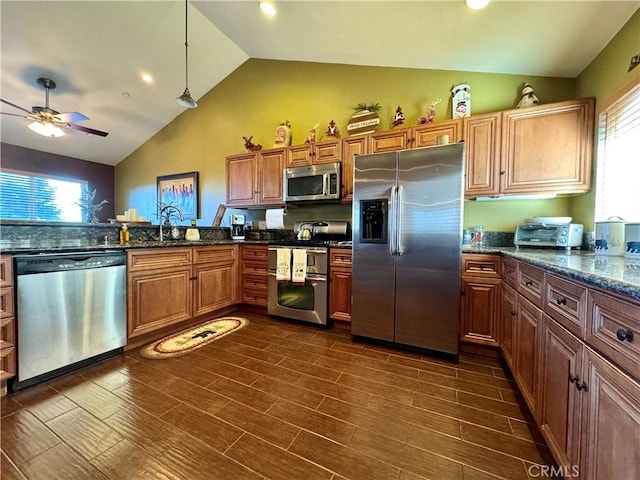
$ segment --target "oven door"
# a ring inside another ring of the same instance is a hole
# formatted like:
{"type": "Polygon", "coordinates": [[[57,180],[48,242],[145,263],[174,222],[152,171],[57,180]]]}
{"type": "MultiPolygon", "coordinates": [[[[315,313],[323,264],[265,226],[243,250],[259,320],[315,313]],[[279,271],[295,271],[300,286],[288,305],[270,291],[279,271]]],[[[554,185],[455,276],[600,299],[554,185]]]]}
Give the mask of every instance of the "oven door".
{"type": "Polygon", "coordinates": [[[327,325],[327,298],[328,292],[326,275],[307,274],[305,283],[277,282],[275,272],[270,271],[268,281],[268,314],[323,325],[327,325]]]}

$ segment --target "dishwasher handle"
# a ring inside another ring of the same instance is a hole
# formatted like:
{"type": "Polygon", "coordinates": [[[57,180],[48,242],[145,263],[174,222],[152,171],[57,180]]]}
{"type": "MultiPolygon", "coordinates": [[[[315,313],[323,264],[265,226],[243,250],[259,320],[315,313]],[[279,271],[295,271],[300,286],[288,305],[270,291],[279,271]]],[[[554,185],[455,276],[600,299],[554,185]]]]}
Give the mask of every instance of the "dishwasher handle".
{"type": "Polygon", "coordinates": [[[95,252],[81,252],[77,253],[55,254],[28,255],[16,256],[16,274],[20,275],[91,269],[118,266],[122,265],[126,267],[126,254],[122,252],[115,253],[95,252]]]}

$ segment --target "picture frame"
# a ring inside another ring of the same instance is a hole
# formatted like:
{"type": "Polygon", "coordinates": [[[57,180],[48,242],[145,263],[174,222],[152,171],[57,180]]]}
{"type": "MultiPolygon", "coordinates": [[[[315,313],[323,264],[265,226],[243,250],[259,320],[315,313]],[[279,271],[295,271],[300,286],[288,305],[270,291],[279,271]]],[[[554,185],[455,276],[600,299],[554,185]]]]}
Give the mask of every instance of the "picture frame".
{"type": "Polygon", "coordinates": [[[198,171],[170,175],[157,176],[157,193],[158,203],[164,205],[173,205],[181,210],[185,219],[197,219],[199,211],[198,198],[198,171]]]}

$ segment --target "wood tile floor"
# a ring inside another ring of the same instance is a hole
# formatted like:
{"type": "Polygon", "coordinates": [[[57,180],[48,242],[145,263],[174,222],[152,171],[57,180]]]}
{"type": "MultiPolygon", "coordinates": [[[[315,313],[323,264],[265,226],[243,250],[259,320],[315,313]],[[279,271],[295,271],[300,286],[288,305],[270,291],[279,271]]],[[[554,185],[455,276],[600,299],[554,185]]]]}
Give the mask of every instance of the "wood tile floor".
{"type": "Polygon", "coordinates": [[[341,479],[370,480],[527,479],[530,464],[550,464],[553,460],[510,377],[497,360],[463,355],[458,365],[420,355],[363,343],[354,343],[346,332],[300,325],[245,312],[237,312],[250,319],[250,325],[187,356],[166,360],[149,360],[139,356],[138,349],[1,399],[1,475],[3,479],[119,479],[201,480],[206,479],[336,480],[341,479]]]}

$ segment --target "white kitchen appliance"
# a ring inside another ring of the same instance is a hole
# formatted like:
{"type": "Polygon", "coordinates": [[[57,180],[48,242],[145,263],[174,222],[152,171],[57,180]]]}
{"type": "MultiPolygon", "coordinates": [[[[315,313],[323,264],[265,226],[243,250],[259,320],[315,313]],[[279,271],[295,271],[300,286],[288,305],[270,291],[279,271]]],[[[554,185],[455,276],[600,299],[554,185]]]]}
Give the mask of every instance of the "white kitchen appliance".
{"type": "Polygon", "coordinates": [[[232,239],[237,240],[245,240],[245,215],[237,215],[233,214],[230,218],[231,226],[231,233],[232,239]]]}
{"type": "Polygon", "coordinates": [[[527,223],[517,226],[514,238],[514,242],[515,246],[563,248],[570,249],[570,248],[581,247],[582,243],[584,228],[582,224],[570,223],[555,224],[537,223],[527,223]]]}

